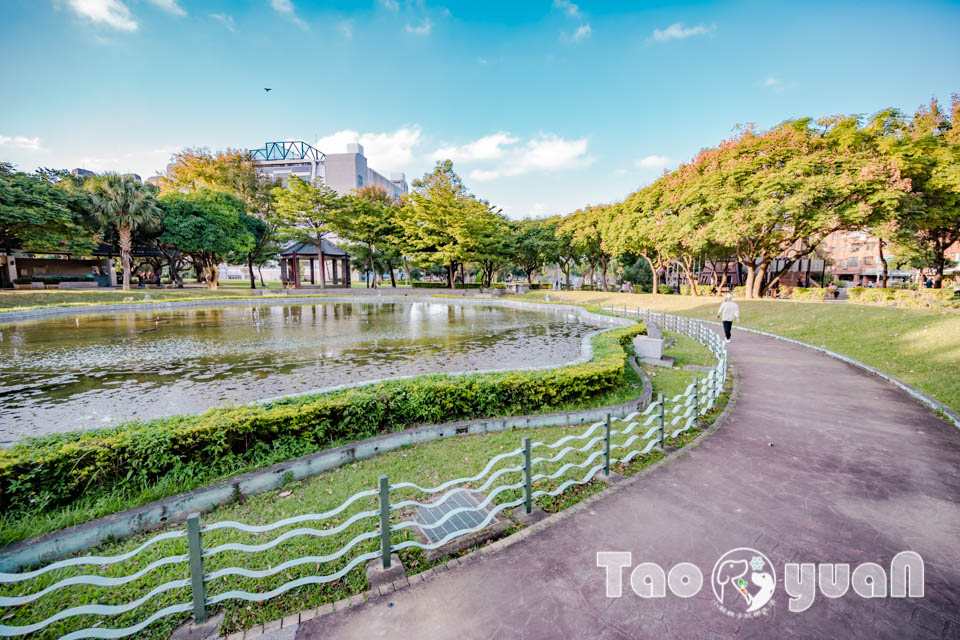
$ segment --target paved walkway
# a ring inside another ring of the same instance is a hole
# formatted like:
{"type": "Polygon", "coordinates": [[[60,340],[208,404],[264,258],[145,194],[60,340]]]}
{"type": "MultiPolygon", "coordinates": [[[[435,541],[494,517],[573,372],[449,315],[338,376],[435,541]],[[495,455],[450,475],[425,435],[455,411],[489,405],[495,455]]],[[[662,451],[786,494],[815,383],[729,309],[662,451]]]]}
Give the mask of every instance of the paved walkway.
{"type": "Polygon", "coordinates": [[[542,532],[470,564],[368,604],[300,625],[297,639],[446,638],[776,638],[960,638],[960,432],[895,387],[856,368],[810,350],[768,338],[737,332],[730,352],[743,380],[741,394],[725,425],[698,448],[542,532]],[[804,613],[789,613],[782,583],[784,562],[876,562],[888,568],[891,557],[902,550],[916,550],[925,560],[925,598],[864,600],[852,592],[832,601],[818,593],[814,605],[804,613]],[[779,583],[769,616],[736,621],[719,611],[710,588],[710,571],[721,553],[745,545],[763,551],[776,565],[779,583]],[[596,567],[597,551],[631,551],[635,564],[646,560],[667,567],[682,561],[696,563],[704,574],[704,586],[695,598],[640,599],[626,587],[622,599],[605,598],[603,570],[596,567]]]}

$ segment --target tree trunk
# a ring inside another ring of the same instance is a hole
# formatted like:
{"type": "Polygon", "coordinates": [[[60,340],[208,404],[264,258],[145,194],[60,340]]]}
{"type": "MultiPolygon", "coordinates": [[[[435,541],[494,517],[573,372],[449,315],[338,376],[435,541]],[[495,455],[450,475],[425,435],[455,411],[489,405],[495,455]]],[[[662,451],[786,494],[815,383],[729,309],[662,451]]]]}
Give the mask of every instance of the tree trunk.
{"type": "Polygon", "coordinates": [[[254,272],[253,255],[248,253],[248,266],[250,282],[250,289],[256,289],[256,280],[254,272]]]}
{"type": "Polygon", "coordinates": [[[755,273],[753,287],[753,298],[761,298],[764,290],[764,280],[766,275],[767,263],[763,263],[756,269],[755,273]]]}
{"type": "Polygon", "coordinates": [[[888,288],[888,267],[885,260],[883,248],[884,242],[882,238],[878,238],[878,247],[879,259],[881,266],[882,288],[888,288]]]}
{"type": "Polygon", "coordinates": [[[125,225],[118,228],[123,273],[122,282],[122,288],[125,292],[130,290],[131,266],[132,230],[129,226],[125,225]]]}
{"type": "Polygon", "coordinates": [[[754,298],[753,294],[756,268],[753,264],[744,265],[747,271],[744,283],[745,296],[748,298],[754,298]]]}
{"type": "Polygon", "coordinates": [[[601,262],[602,273],[601,271],[601,280],[602,289],[605,293],[608,291],[607,276],[607,269],[608,265],[606,259],[601,262]]]}
{"type": "Polygon", "coordinates": [[[681,266],[690,284],[691,295],[695,297],[699,295],[697,291],[696,284],[693,278],[692,268],[685,263],[686,262],[681,261],[681,266]]]}
{"type": "Polygon", "coordinates": [[[652,284],[652,294],[658,294],[658,270],[654,264],[653,260],[646,254],[642,254],[642,256],[647,262],[650,267],[652,276],[651,280],[652,284]]]}
{"type": "Polygon", "coordinates": [[[318,250],[320,262],[320,266],[321,284],[322,288],[326,288],[325,271],[325,260],[324,255],[321,244],[321,240],[318,244],[318,250]]]}
{"type": "Polygon", "coordinates": [[[262,271],[262,267],[258,265],[257,270],[259,277],[261,285],[261,287],[265,289],[266,287],[263,276],[262,271]]]}
{"type": "Polygon", "coordinates": [[[392,289],[397,287],[396,278],[394,274],[394,268],[391,260],[387,260],[387,266],[389,270],[391,285],[392,289]]]}
{"type": "Polygon", "coordinates": [[[448,287],[451,289],[455,289],[455,264],[452,262],[448,264],[447,272],[448,270],[448,287]]]}
{"type": "Polygon", "coordinates": [[[219,281],[219,269],[216,260],[212,260],[208,268],[207,285],[209,290],[217,290],[219,281]]]}

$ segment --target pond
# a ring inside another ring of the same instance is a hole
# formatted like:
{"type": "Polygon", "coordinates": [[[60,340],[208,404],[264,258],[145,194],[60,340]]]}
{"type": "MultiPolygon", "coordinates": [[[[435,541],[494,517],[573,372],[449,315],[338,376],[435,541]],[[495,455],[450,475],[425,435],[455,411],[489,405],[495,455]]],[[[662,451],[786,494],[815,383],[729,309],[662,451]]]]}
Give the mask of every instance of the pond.
{"type": "Polygon", "coordinates": [[[355,382],[435,372],[456,372],[559,365],[578,359],[583,336],[597,329],[568,311],[529,311],[497,306],[436,303],[357,303],[191,308],[155,312],[88,315],[0,325],[0,447],[27,436],[108,426],[125,421],[199,412],[214,406],[232,405],[355,382]]]}

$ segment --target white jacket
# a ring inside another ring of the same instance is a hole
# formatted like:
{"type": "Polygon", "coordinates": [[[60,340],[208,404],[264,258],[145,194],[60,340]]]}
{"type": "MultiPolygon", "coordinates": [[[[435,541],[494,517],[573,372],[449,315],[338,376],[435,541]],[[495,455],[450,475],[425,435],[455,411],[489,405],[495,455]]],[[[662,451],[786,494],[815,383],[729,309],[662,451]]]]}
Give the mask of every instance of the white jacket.
{"type": "Polygon", "coordinates": [[[718,311],[717,316],[723,321],[739,321],[739,307],[735,302],[729,301],[725,301],[721,305],[718,311]]]}

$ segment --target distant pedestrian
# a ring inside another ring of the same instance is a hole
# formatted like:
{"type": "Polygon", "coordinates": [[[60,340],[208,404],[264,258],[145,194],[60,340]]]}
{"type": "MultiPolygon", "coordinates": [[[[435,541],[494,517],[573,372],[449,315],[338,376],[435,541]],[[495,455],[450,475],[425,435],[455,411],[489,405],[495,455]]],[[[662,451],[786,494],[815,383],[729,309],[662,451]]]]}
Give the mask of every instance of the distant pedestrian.
{"type": "Polygon", "coordinates": [[[731,332],[732,326],[734,321],[739,321],[739,308],[737,304],[732,301],[732,294],[725,294],[725,300],[720,306],[718,310],[717,317],[721,319],[726,339],[728,341],[732,340],[731,332]]]}

